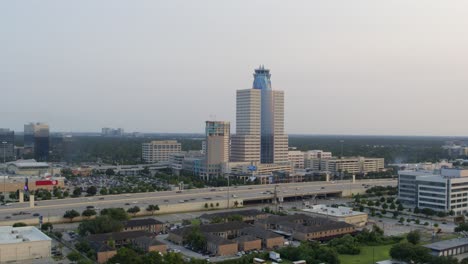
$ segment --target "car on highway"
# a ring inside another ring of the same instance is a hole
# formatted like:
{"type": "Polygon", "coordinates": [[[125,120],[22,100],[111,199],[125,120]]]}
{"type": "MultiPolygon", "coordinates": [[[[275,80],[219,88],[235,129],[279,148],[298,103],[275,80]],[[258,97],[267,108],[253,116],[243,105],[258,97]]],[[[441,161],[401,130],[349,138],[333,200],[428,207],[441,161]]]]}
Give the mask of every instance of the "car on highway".
{"type": "Polygon", "coordinates": [[[127,204],[127,206],[131,204],[129,203],[125,203],[126,206],[127,204]]]}
{"type": "Polygon", "coordinates": [[[87,209],[94,209],[94,206],[86,206],[87,209]]]}
{"type": "Polygon", "coordinates": [[[182,191],[178,190],[180,191],[176,191],[176,193],[182,193],[182,191]]]}
{"type": "Polygon", "coordinates": [[[179,200],[179,203],[184,203],[186,201],[182,200],[179,200]]]}
{"type": "Polygon", "coordinates": [[[215,189],[211,189],[212,190],[209,190],[213,192],[217,190],[215,189]]]}
{"type": "Polygon", "coordinates": [[[164,200],[164,202],[169,202],[169,200],[164,200]]]}
{"type": "Polygon", "coordinates": [[[38,213],[34,213],[33,216],[36,217],[40,216],[40,214],[38,213]]]}

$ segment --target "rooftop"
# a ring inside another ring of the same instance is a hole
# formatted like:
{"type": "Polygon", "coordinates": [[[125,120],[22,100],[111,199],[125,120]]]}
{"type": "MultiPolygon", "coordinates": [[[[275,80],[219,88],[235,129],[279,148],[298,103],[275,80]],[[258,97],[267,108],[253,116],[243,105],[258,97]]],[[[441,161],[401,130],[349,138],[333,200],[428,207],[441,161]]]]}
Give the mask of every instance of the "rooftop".
{"type": "Polygon", "coordinates": [[[263,229],[256,227],[248,227],[243,229],[240,231],[244,234],[247,234],[258,238],[265,239],[280,237],[283,237],[271,231],[263,229]]]}
{"type": "Polygon", "coordinates": [[[326,206],[327,205],[315,205],[311,207],[313,208],[307,209],[303,209],[302,211],[306,212],[315,213],[323,215],[335,216],[340,217],[349,216],[366,215],[366,213],[355,211],[352,210],[352,208],[341,206],[338,207],[338,208],[326,206]]]}
{"type": "Polygon", "coordinates": [[[262,212],[256,209],[248,209],[246,210],[232,211],[215,213],[209,214],[204,214],[200,216],[200,218],[209,219],[218,218],[216,217],[222,218],[226,218],[230,216],[237,215],[239,215],[245,217],[254,217],[260,215],[264,215],[267,213],[263,212],[262,212]]]}
{"type": "Polygon", "coordinates": [[[440,251],[449,249],[461,246],[465,246],[468,245],[468,238],[457,238],[455,239],[447,240],[436,242],[431,244],[423,245],[425,247],[433,250],[440,251]]]}
{"type": "Polygon", "coordinates": [[[87,237],[87,240],[91,241],[100,242],[110,240],[115,240],[134,239],[140,237],[149,237],[154,235],[150,233],[145,231],[130,231],[128,232],[117,232],[111,233],[97,234],[91,235],[87,237]]]}
{"type": "Polygon", "coordinates": [[[238,242],[230,240],[223,238],[219,236],[213,235],[209,233],[206,233],[204,234],[208,243],[214,243],[218,245],[224,245],[235,244],[238,242]]]}
{"type": "Polygon", "coordinates": [[[126,221],[124,224],[125,227],[134,227],[152,225],[163,224],[162,222],[152,218],[147,218],[143,219],[134,219],[126,221]]]}
{"type": "Polygon", "coordinates": [[[0,229],[0,244],[9,244],[20,243],[28,241],[50,241],[51,239],[37,228],[32,226],[20,227],[2,226],[0,229]]]}

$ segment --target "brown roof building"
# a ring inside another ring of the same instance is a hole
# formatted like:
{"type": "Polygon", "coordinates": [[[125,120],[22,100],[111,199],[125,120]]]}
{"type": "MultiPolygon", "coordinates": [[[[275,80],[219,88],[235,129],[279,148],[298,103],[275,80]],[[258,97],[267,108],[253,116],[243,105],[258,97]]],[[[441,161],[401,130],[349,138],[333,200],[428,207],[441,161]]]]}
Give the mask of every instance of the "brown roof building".
{"type": "Polygon", "coordinates": [[[124,227],[123,231],[144,231],[154,233],[158,233],[162,231],[164,231],[164,223],[155,219],[151,218],[147,218],[143,219],[135,219],[129,220],[124,222],[124,227]]]}
{"type": "Polygon", "coordinates": [[[205,224],[211,223],[212,221],[216,219],[220,219],[224,221],[224,222],[228,222],[230,218],[235,216],[239,216],[241,217],[243,222],[249,223],[253,223],[257,220],[266,218],[270,215],[266,213],[256,209],[247,209],[245,210],[231,211],[227,212],[223,212],[208,214],[204,214],[200,216],[200,220],[205,224]]]}

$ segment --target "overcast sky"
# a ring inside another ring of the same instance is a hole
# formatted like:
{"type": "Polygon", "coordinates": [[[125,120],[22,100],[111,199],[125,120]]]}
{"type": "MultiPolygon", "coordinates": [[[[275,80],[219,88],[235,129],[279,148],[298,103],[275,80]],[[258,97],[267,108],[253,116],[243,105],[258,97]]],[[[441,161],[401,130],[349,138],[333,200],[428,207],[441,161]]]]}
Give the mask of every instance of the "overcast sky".
{"type": "Polygon", "coordinates": [[[52,131],[100,131],[101,127],[122,127],[127,131],[158,132],[203,132],[205,120],[212,119],[231,121],[233,132],[235,127],[235,90],[252,88],[253,69],[262,63],[271,70],[273,89],[284,90],[286,107],[285,125],[287,133],[320,134],[415,135],[468,135],[467,109],[468,89],[468,1],[408,0],[377,1],[373,0],[299,1],[247,0],[225,1],[221,0],[109,1],[54,1],[0,1],[0,126],[22,131],[24,123],[32,121],[49,122],[52,131]]]}

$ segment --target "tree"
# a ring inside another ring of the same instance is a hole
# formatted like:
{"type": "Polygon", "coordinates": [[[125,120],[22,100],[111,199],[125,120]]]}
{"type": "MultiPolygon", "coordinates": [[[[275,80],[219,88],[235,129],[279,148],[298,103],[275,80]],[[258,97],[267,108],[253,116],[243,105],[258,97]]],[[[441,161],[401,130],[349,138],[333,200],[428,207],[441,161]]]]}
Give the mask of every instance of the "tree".
{"type": "Polygon", "coordinates": [[[216,206],[217,207],[219,207],[219,203],[217,201],[216,206]]]}
{"type": "Polygon", "coordinates": [[[371,200],[369,200],[367,204],[369,206],[374,206],[375,203],[371,200]]]}
{"type": "Polygon", "coordinates": [[[234,207],[238,207],[239,203],[237,200],[235,201],[234,202],[234,207]]]}
{"type": "Polygon", "coordinates": [[[110,168],[106,170],[105,173],[107,176],[111,176],[115,175],[115,173],[113,169],[110,168]]]}
{"type": "Polygon", "coordinates": [[[86,209],[86,210],[82,212],[82,216],[87,217],[88,217],[88,218],[97,214],[95,210],[93,209],[86,209]]]}
{"type": "Polygon", "coordinates": [[[73,196],[78,197],[76,196],[81,196],[82,192],[82,188],[80,187],[76,187],[73,191],[73,196]]]}
{"type": "Polygon", "coordinates": [[[100,189],[100,194],[103,195],[107,195],[108,193],[108,189],[105,187],[104,187],[100,189]]]}
{"type": "Polygon", "coordinates": [[[404,209],[403,205],[400,203],[399,202],[397,209],[399,211],[403,211],[404,209]]]}
{"type": "Polygon", "coordinates": [[[66,218],[70,219],[70,222],[72,222],[73,218],[80,216],[80,215],[77,211],[72,209],[73,210],[70,210],[66,211],[63,217],[66,218]]]}
{"type": "Polygon", "coordinates": [[[82,221],[78,227],[78,231],[80,235],[85,236],[89,234],[95,234],[115,232],[121,232],[124,227],[122,221],[113,218],[109,215],[102,215],[95,218],[96,219],[82,221]]]}
{"type": "Polygon", "coordinates": [[[48,223],[50,222],[46,223],[45,223],[41,225],[41,230],[44,231],[52,231],[53,227],[52,223],[48,223]]]}
{"type": "Polygon", "coordinates": [[[385,203],[382,204],[382,209],[386,210],[387,208],[388,210],[388,205],[385,203]]]}
{"type": "Polygon", "coordinates": [[[208,208],[209,207],[208,203],[205,203],[204,208],[208,208]]]}
{"type": "Polygon", "coordinates": [[[413,212],[416,214],[419,214],[420,213],[420,209],[417,207],[415,207],[413,212]]]}
{"type": "Polygon", "coordinates": [[[431,258],[430,252],[427,248],[406,242],[402,242],[404,243],[399,243],[393,246],[390,250],[390,255],[393,259],[403,261],[410,263],[420,264],[428,262],[431,258]]]}
{"type": "Polygon", "coordinates": [[[191,228],[190,232],[187,237],[185,242],[198,251],[199,250],[204,250],[206,247],[206,242],[207,244],[206,238],[203,233],[202,234],[198,226],[195,226],[191,228]]]}
{"type": "Polygon", "coordinates": [[[126,211],[122,208],[105,208],[100,211],[101,216],[106,215],[107,215],[111,218],[120,221],[124,221],[129,219],[129,216],[126,211]]]}
{"type": "Polygon", "coordinates": [[[393,210],[397,209],[396,208],[396,205],[393,203],[390,204],[390,209],[393,210]]]}
{"type": "Polygon", "coordinates": [[[65,191],[64,193],[63,191],[63,197],[68,197],[69,195],[69,191],[65,191]]]}
{"type": "Polygon", "coordinates": [[[148,208],[147,206],[146,211],[153,213],[151,214],[154,215],[154,211],[159,211],[160,209],[158,205],[148,205],[148,208]]]}
{"type": "Polygon", "coordinates": [[[407,240],[412,244],[416,245],[420,242],[421,236],[419,231],[417,230],[416,230],[409,232],[407,235],[407,240]]]}
{"type": "Polygon", "coordinates": [[[96,195],[97,192],[97,188],[95,186],[91,186],[89,187],[88,187],[86,191],[88,195],[92,196],[96,195]]]}
{"type": "Polygon", "coordinates": [[[27,224],[22,222],[17,222],[13,224],[13,227],[23,227],[27,226],[27,224]]]}
{"type": "Polygon", "coordinates": [[[133,214],[135,216],[139,211],[140,213],[140,208],[137,206],[135,206],[130,208],[126,211],[129,213],[133,214]]]}
{"type": "Polygon", "coordinates": [[[402,217],[400,217],[399,221],[400,223],[404,223],[405,219],[402,217]]]}
{"type": "Polygon", "coordinates": [[[384,197],[381,197],[380,200],[381,203],[385,203],[385,201],[386,201],[384,197]]]}
{"type": "Polygon", "coordinates": [[[80,254],[78,252],[74,251],[70,252],[67,256],[67,257],[70,261],[74,261],[75,262],[82,258],[80,254]]]}

